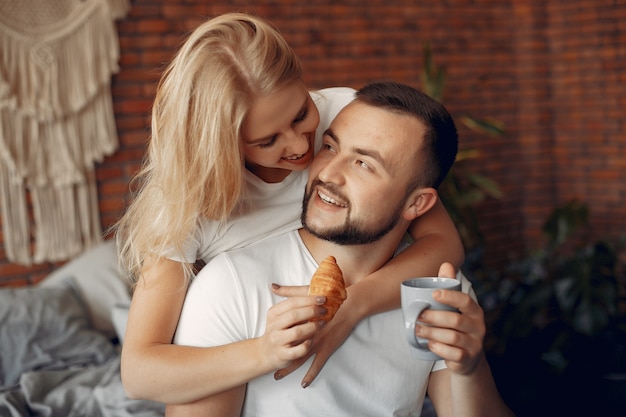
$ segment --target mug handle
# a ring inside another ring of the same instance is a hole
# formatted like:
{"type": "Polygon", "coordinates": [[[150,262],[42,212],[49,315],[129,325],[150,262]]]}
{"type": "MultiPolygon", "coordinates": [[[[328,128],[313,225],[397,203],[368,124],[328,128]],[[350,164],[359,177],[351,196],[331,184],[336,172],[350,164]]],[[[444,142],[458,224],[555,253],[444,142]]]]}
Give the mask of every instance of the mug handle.
{"type": "Polygon", "coordinates": [[[418,338],[415,334],[415,325],[420,314],[426,309],[430,307],[430,304],[424,301],[418,300],[411,302],[404,310],[405,335],[408,342],[411,346],[422,351],[429,351],[427,346],[428,342],[426,339],[418,338]]]}

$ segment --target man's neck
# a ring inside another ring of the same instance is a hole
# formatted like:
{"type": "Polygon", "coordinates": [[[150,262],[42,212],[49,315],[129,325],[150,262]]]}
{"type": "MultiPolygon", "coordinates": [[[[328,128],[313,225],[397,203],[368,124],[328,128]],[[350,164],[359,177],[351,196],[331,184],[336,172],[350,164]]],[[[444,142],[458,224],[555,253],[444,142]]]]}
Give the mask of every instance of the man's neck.
{"type": "Polygon", "coordinates": [[[344,280],[348,286],[355,283],[379,269],[392,258],[395,250],[400,243],[402,235],[399,231],[390,233],[378,241],[369,244],[357,245],[341,245],[318,238],[302,228],[298,230],[304,244],[315,260],[319,263],[328,256],[332,255],[336,258],[337,262],[343,273],[344,280]]]}

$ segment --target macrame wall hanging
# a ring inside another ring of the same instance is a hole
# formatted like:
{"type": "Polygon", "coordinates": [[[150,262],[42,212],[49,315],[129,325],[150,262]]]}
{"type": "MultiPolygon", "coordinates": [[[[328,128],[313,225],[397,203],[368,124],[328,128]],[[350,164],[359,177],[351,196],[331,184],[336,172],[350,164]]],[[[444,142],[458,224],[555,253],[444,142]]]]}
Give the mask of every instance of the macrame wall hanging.
{"type": "Polygon", "coordinates": [[[117,149],[118,141],[110,91],[111,76],[118,71],[119,43],[114,21],[125,16],[130,6],[130,0],[0,0],[0,205],[5,252],[10,262],[27,265],[68,259],[102,239],[94,164],[117,149]]]}

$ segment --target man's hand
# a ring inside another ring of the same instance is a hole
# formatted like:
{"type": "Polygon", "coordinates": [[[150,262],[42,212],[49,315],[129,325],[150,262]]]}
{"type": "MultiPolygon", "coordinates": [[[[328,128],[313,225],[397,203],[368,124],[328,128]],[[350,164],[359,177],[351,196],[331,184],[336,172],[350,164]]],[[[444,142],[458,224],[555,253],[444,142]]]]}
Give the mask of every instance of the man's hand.
{"type": "MultiPolygon", "coordinates": [[[[457,308],[460,312],[438,311],[427,309],[420,315],[419,320],[429,326],[416,326],[416,335],[429,340],[429,349],[446,360],[446,364],[449,370],[458,374],[467,375],[474,371],[483,354],[483,342],[486,332],[483,309],[468,295],[459,291],[438,290],[433,293],[433,298],[437,301],[457,308]]],[[[453,265],[445,263],[440,267],[439,276],[444,277],[455,277],[453,265]]]]}
{"type": "Polygon", "coordinates": [[[261,343],[260,354],[270,362],[271,369],[280,369],[288,366],[292,361],[309,356],[312,343],[311,339],[319,327],[317,323],[309,320],[316,317],[323,316],[326,311],[324,307],[325,297],[304,295],[291,297],[274,305],[268,310],[265,334],[259,338],[261,343]]]}
{"type": "MultiPolygon", "coordinates": [[[[347,338],[350,334],[353,328],[351,316],[349,317],[350,309],[343,308],[339,308],[334,318],[328,323],[324,324],[315,334],[312,340],[309,352],[304,356],[291,362],[288,366],[278,370],[275,374],[275,378],[280,379],[291,373],[297,369],[313,355],[316,356],[301,383],[303,388],[309,386],[319,373],[329,358],[335,351],[347,338]]],[[[308,286],[284,286],[286,287],[274,288],[274,292],[279,295],[287,297],[300,297],[308,293],[308,286]]]]}

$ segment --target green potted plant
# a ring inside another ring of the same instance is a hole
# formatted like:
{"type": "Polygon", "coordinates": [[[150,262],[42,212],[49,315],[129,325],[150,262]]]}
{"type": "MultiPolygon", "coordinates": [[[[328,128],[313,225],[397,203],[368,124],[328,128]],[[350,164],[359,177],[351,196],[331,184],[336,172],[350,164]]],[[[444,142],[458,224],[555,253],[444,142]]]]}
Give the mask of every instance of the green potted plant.
{"type": "Polygon", "coordinates": [[[568,398],[581,398],[572,412],[584,410],[591,415],[600,415],[599,410],[624,400],[623,393],[626,388],[626,317],[619,307],[619,295],[626,280],[624,266],[619,260],[624,248],[623,242],[589,241],[588,209],[586,204],[572,201],[554,209],[543,226],[545,244],[528,257],[514,264],[504,275],[482,283],[481,295],[495,306],[490,313],[492,330],[486,343],[492,360],[501,372],[499,377],[507,387],[508,395],[518,407],[544,402],[555,406],[550,412],[568,413],[562,406],[569,407],[568,398]],[[621,394],[611,394],[611,390],[621,391],[621,394]]]}
{"type": "MultiPolygon", "coordinates": [[[[482,157],[482,153],[477,149],[460,147],[455,163],[450,172],[440,187],[439,192],[442,201],[456,225],[465,247],[468,253],[480,250],[484,241],[473,208],[487,197],[502,198],[502,193],[496,182],[485,176],[472,170],[469,165],[470,161],[482,157]]],[[[424,45],[424,61],[421,73],[421,82],[424,92],[439,102],[443,102],[443,98],[446,78],[445,68],[436,66],[434,62],[430,45],[427,41],[424,45]]],[[[456,119],[473,131],[494,136],[501,136],[504,132],[504,125],[495,119],[487,118],[478,119],[468,115],[459,115],[456,119]]]]}

